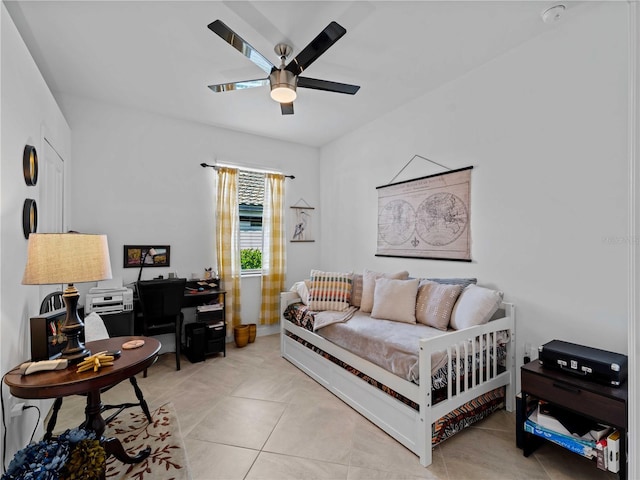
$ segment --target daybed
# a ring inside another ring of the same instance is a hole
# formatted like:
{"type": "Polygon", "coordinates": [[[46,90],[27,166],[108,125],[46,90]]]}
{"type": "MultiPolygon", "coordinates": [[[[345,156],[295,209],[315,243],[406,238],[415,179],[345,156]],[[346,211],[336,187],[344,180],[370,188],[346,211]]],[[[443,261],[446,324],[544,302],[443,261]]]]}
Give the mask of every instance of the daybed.
{"type": "Polygon", "coordinates": [[[296,283],[291,291],[281,293],[281,355],[420,457],[420,463],[426,467],[432,463],[432,447],[499,408],[513,409],[515,310],[513,304],[502,302],[501,291],[499,300],[488,317],[469,328],[463,316],[473,304],[474,295],[489,290],[474,285],[475,279],[407,279],[407,271],[395,276],[365,270],[362,275],[312,271],[310,280],[296,283]],[[425,309],[425,290],[458,283],[457,295],[431,298],[430,308],[425,309]],[[401,284],[404,291],[417,289],[413,297],[398,293],[401,284]],[[413,322],[402,317],[412,311],[418,320],[413,322]],[[425,324],[424,313],[440,317],[425,324]],[[447,305],[433,305],[434,298],[447,305]]]}

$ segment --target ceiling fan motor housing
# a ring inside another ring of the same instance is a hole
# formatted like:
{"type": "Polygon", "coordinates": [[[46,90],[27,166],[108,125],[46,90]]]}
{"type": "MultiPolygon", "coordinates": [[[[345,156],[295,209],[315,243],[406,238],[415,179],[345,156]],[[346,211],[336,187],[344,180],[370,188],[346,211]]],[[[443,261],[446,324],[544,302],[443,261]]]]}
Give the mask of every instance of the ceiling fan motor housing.
{"type": "Polygon", "coordinates": [[[290,103],[294,101],[297,95],[296,93],[297,83],[297,77],[291,71],[284,69],[274,70],[269,76],[271,91],[271,97],[275,100],[281,103],[290,103]]]}

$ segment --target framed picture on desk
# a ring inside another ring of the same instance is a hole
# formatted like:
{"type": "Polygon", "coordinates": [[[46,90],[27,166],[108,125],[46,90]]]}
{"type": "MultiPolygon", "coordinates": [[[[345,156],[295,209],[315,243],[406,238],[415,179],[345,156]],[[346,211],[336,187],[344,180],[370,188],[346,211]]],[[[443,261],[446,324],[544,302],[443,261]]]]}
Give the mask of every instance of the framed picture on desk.
{"type": "Polygon", "coordinates": [[[145,267],[170,267],[170,246],[166,245],[159,246],[143,245],[124,245],[124,253],[123,257],[124,261],[123,268],[140,268],[143,262],[145,267]]]}

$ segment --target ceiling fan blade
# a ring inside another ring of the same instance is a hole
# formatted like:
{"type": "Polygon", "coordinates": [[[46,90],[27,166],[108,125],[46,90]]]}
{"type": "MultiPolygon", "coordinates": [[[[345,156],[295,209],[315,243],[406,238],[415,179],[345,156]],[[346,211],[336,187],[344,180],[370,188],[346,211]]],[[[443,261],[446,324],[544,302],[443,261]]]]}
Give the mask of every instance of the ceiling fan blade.
{"type": "Polygon", "coordinates": [[[280,103],[282,115],[290,115],[294,114],[294,112],[293,103],[280,103]]]}
{"type": "Polygon", "coordinates": [[[307,88],[353,95],[359,90],[360,86],[341,83],[305,77],[298,77],[298,81],[297,86],[307,88]]]}
{"type": "Polygon", "coordinates": [[[268,74],[276,67],[267,59],[220,20],[216,20],[207,26],[208,28],[241,53],[268,74]]]}
{"type": "Polygon", "coordinates": [[[321,55],[346,33],[346,29],[333,20],[329,25],[286,66],[287,70],[297,75],[301,73],[306,69],[321,55]]]}
{"type": "Polygon", "coordinates": [[[215,92],[222,92],[252,88],[269,85],[269,78],[265,79],[260,79],[244,81],[230,83],[226,83],[213,85],[209,85],[208,88],[215,92]]]}

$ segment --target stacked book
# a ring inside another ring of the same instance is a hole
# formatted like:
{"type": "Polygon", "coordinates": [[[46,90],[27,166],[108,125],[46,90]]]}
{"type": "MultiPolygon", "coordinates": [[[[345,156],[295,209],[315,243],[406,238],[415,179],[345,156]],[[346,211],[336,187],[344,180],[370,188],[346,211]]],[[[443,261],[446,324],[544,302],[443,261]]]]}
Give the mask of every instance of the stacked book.
{"type": "Polygon", "coordinates": [[[533,411],[525,422],[524,430],[561,446],[575,453],[591,459],[596,458],[598,463],[598,467],[602,469],[617,472],[617,468],[614,463],[607,461],[607,456],[611,454],[611,448],[617,448],[618,432],[612,432],[611,427],[597,423],[544,401],[539,401],[537,409],[533,411]]]}

